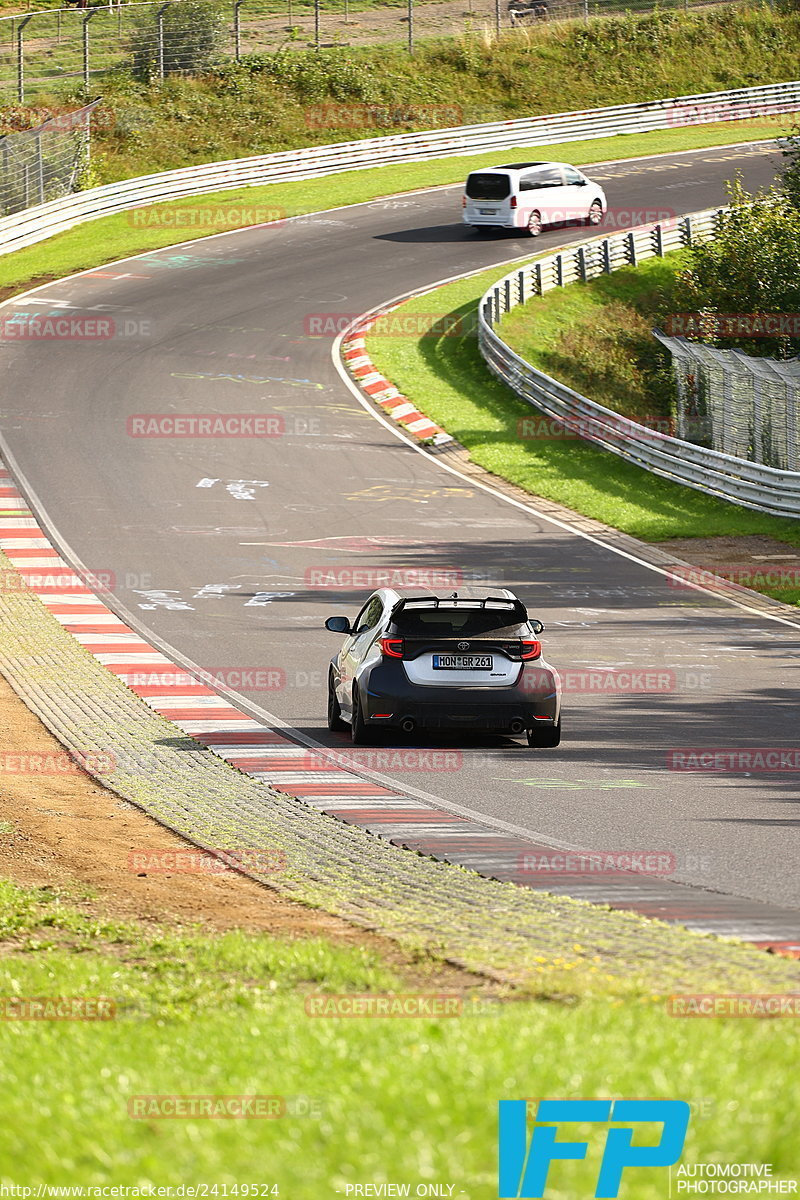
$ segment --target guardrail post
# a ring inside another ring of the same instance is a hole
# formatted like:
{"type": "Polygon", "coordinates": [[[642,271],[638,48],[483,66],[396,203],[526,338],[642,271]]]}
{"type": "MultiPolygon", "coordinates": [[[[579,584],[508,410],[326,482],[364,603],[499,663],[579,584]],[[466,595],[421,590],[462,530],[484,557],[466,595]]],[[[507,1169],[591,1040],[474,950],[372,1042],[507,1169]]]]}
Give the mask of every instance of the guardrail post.
{"type": "Polygon", "coordinates": [[[238,63],[241,59],[241,38],[240,15],[240,9],[244,0],[234,0],[234,38],[235,60],[238,63]]]}
{"type": "Polygon", "coordinates": [[[534,264],[534,285],[536,294],[540,296],[543,294],[542,269],[542,262],[538,262],[534,264]]]}
{"type": "Polygon", "coordinates": [[[503,297],[504,301],[504,312],[507,313],[511,311],[511,281],[509,277],[504,280],[504,293],[503,297]]]}
{"type": "Polygon", "coordinates": [[[691,246],[693,233],[691,216],[687,214],[686,218],[682,218],[682,239],[686,246],[691,246]]]}
{"type": "Polygon", "coordinates": [[[554,260],[556,272],[556,286],[560,287],[564,287],[563,257],[560,253],[554,256],[554,260]]]}
{"type": "Polygon", "coordinates": [[[523,267],[518,274],[518,281],[519,303],[520,305],[524,305],[525,301],[525,271],[523,267]]]}
{"type": "Polygon", "coordinates": [[[610,239],[606,237],[601,244],[602,250],[603,272],[608,274],[612,273],[611,255],[610,239]]]}
{"type": "Polygon", "coordinates": [[[315,0],[314,9],[314,27],[315,49],[320,50],[320,0],[315,0]]]}
{"type": "Polygon", "coordinates": [[[500,314],[500,291],[499,286],[496,286],[493,291],[494,309],[493,326],[499,322],[500,314]]]}
{"type": "Polygon", "coordinates": [[[165,70],[164,55],[164,14],[170,5],[168,3],[161,6],[157,12],[157,73],[160,80],[164,79],[165,70]]]}
{"type": "Polygon", "coordinates": [[[25,27],[35,14],[31,14],[21,19],[18,24],[16,29],[17,47],[17,93],[19,103],[24,103],[24,92],[25,88],[24,73],[24,44],[23,31],[25,27]]]}
{"type": "Polygon", "coordinates": [[[655,252],[657,256],[661,257],[664,253],[663,246],[663,231],[662,226],[659,222],[655,227],[654,230],[655,252]]]}
{"type": "Polygon", "coordinates": [[[631,230],[628,234],[626,239],[627,243],[628,257],[629,264],[634,266],[637,265],[637,261],[635,239],[634,232],[631,230]]]}
{"type": "Polygon", "coordinates": [[[578,258],[578,270],[580,279],[585,282],[587,279],[586,253],[584,245],[578,248],[577,260],[578,258]]]}
{"type": "Polygon", "coordinates": [[[499,35],[501,27],[501,13],[500,0],[495,0],[495,22],[496,34],[499,35]]]}
{"type": "Polygon", "coordinates": [[[85,89],[89,87],[89,23],[93,17],[97,15],[97,9],[89,11],[83,19],[82,28],[83,62],[83,80],[85,89]]]}

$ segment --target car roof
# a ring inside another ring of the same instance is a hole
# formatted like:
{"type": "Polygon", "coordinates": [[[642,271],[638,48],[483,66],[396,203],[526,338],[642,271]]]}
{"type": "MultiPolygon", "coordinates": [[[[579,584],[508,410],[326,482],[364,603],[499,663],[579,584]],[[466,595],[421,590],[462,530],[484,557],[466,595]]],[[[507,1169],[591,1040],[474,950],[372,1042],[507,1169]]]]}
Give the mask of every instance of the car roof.
{"type": "Polygon", "coordinates": [[[527,615],[527,606],[510,590],[500,587],[476,586],[461,586],[452,590],[447,586],[440,589],[410,588],[401,589],[385,588],[378,589],[371,595],[380,597],[390,611],[400,602],[429,602],[432,607],[438,602],[457,600],[476,602],[493,600],[518,605],[527,615]]]}
{"type": "Polygon", "coordinates": [[[494,171],[515,172],[520,172],[531,168],[542,167],[564,167],[573,165],[561,162],[551,161],[543,161],[529,162],[495,165],[471,172],[471,174],[480,174],[494,171]]]}

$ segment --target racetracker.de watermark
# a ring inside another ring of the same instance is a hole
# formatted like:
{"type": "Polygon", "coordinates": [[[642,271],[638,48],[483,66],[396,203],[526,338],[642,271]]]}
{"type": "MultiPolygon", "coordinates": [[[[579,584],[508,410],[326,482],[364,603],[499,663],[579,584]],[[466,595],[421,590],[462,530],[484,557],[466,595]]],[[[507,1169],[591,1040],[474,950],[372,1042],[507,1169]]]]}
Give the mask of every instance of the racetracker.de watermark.
{"type": "MultiPolygon", "coordinates": [[[[370,337],[402,338],[419,337],[461,337],[477,334],[477,318],[475,314],[460,315],[453,313],[432,312],[416,313],[397,310],[379,315],[365,330],[370,337]]],[[[363,315],[358,313],[321,312],[304,314],[304,333],[310,337],[325,337],[334,338],[346,330],[363,315]]]]}
{"type": "Polygon", "coordinates": [[[76,751],[32,752],[0,753],[0,777],[4,775],[38,775],[53,776],[76,775],[84,771],[95,776],[110,775],[115,771],[117,764],[115,756],[107,753],[90,751],[84,752],[76,751]]]}
{"type": "Polygon", "coordinates": [[[129,1097],[127,1107],[129,1117],[133,1119],[278,1119],[287,1116],[286,1098],[276,1095],[196,1095],[162,1094],[158,1095],[137,1095],[129,1097]]]}
{"type": "Polygon", "coordinates": [[[304,585],[309,588],[337,591],[355,589],[367,591],[386,588],[458,589],[464,583],[464,574],[459,568],[358,566],[354,567],[311,566],[304,571],[304,585]]]}
{"type": "Polygon", "coordinates": [[[800,338],[800,313],[695,313],[670,314],[664,321],[664,331],[667,336],[693,338],[701,337],[720,338],[800,338]]]}
{"type": "Polygon", "coordinates": [[[128,869],[133,872],[147,874],[192,874],[217,875],[240,869],[258,871],[264,873],[279,873],[287,868],[287,856],[283,850],[275,848],[226,848],[204,849],[187,847],[179,849],[143,848],[128,851],[128,869]]]}
{"type": "Polygon", "coordinates": [[[447,104],[376,104],[363,102],[347,103],[327,102],[305,109],[305,124],[311,129],[370,128],[386,128],[401,124],[421,125],[430,129],[440,129],[464,124],[464,111],[459,105],[447,104]]]}
{"type": "Polygon", "coordinates": [[[633,873],[651,876],[662,877],[671,875],[676,870],[676,858],[674,854],[662,851],[626,851],[525,852],[518,857],[518,868],[521,873],[545,877],[550,876],[609,876],[618,877],[633,873]]]}
{"type": "Polygon", "coordinates": [[[643,427],[654,433],[666,436],[672,436],[674,427],[671,419],[647,415],[636,419],[611,414],[602,418],[580,417],[566,417],[561,420],[540,415],[520,418],[517,423],[516,432],[518,440],[572,440],[583,438],[592,440],[613,437],[630,437],[643,427]]]}
{"type": "Polygon", "coordinates": [[[674,994],[668,997],[666,1009],[669,1016],[679,1017],[800,1017],[800,993],[790,994],[722,994],[699,993],[695,994],[674,994]]]}
{"type": "Polygon", "coordinates": [[[720,578],[732,584],[745,588],[758,590],[767,587],[800,587],[800,566],[781,564],[765,566],[738,563],[720,564],[696,565],[670,568],[667,578],[668,587],[679,590],[691,590],[693,586],[712,586],[718,584],[720,578]]]}
{"type": "Polygon", "coordinates": [[[286,432],[284,418],[279,414],[232,414],[206,413],[194,414],[141,413],[128,416],[125,429],[130,438],[264,438],[281,436],[286,432]]]}
{"type": "Polygon", "coordinates": [[[75,570],[67,568],[50,571],[40,568],[27,568],[23,566],[12,570],[0,570],[0,594],[11,594],[34,591],[38,594],[61,594],[72,591],[110,591],[114,589],[116,582],[115,572],[109,570],[89,571],[75,570]]]}
{"type": "Polygon", "coordinates": [[[497,1006],[474,997],[465,997],[457,994],[431,993],[382,994],[378,993],[313,994],[306,996],[304,1004],[306,1015],[311,1018],[454,1018],[467,1016],[496,1014],[497,1006]]]}
{"type": "Polygon", "coordinates": [[[676,748],[668,752],[666,760],[667,769],[676,772],[696,772],[789,773],[800,772],[800,748],[763,747],[753,748],[731,747],[698,747],[694,748],[676,748]]]}
{"type": "Polygon", "coordinates": [[[0,341],[51,341],[90,342],[147,337],[153,336],[153,324],[150,319],[126,318],[118,319],[105,315],[56,312],[52,314],[42,313],[13,312],[8,316],[0,317],[0,341]]]}
{"type": "Polygon", "coordinates": [[[280,691],[286,687],[287,675],[283,668],[271,667],[212,667],[189,673],[176,668],[161,670],[138,668],[128,672],[116,671],[128,686],[134,689],[152,689],[156,692],[161,689],[185,688],[189,690],[201,685],[228,691],[280,691]]]}
{"type": "MultiPolygon", "coordinates": [[[[632,694],[671,693],[678,689],[676,671],[653,666],[637,668],[559,668],[562,694],[632,694]]],[[[538,692],[552,687],[554,683],[553,673],[547,670],[528,667],[521,678],[519,685],[524,692],[538,692]]]]}
{"type": "Polygon", "coordinates": [[[0,1020],[13,1021],[77,1020],[84,1021],[107,1021],[115,1018],[117,1010],[115,1001],[107,997],[85,996],[49,996],[29,997],[15,996],[0,997],[0,1020]]]}
{"type": "Polygon", "coordinates": [[[201,229],[205,231],[244,228],[261,225],[283,225],[287,219],[286,209],[260,205],[194,203],[188,206],[177,207],[173,204],[155,204],[129,210],[126,215],[128,224],[137,229],[161,228],[172,229],[201,229]]]}
{"type": "Polygon", "coordinates": [[[671,127],[739,120],[753,120],[774,122],[783,125],[791,125],[800,119],[800,112],[779,107],[774,112],[768,113],[763,112],[758,105],[736,104],[729,102],[713,102],[693,105],[689,104],[673,103],[667,107],[667,125],[671,127]]]}

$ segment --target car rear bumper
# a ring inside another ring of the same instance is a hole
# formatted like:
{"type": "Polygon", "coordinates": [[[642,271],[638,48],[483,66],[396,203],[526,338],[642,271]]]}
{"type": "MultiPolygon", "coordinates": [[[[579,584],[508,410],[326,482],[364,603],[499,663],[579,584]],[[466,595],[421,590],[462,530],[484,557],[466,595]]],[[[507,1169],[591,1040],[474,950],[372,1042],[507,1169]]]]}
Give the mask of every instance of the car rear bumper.
{"type": "Polygon", "coordinates": [[[383,667],[374,669],[361,683],[361,701],[363,718],[371,725],[403,729],[411,721],[414,728],[519,732],[541,724],[556,723],[560,712],[560,689],[558,675],[552,668],[538,669],[537,686],[534,690],[518,685],[510,687],[423,687],[409,683],[403,672],[383,667]]]}

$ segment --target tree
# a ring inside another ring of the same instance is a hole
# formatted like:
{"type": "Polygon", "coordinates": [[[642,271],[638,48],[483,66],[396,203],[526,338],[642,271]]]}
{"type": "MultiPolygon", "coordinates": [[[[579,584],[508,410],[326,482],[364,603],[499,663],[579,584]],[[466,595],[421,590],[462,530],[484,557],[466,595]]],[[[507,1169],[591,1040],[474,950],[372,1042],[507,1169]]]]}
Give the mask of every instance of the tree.
{"type": "Polygon", "coordinates": [[[700,340],[725,347],[735,346],[750,354],[788,359],[800,352],[800,336],[789,326],[777,336],[721,336],[715,331],[726,326],[712,318],[729,318],[741,315],[751,319],[764,314],[794,317],[800,312],[800,206],[795,207],[786,192],[774,189],[755,197],[750,196],[738,180],[728,185],[730,208],[721,217],[717,235],[711,241],[694,245],[691,250],[690,265],[679,278],[679,305],[684,311],[708,317],[709,333],[700,335],[700,340]]]}
{"type": "MultiPolygon", "coordinates": [[[[179,73],[192,74],[207,71],[213,66],[221,50],[226,20],[215,0],[180,0],[163,9],[161,20],[163,35],[163,75],[179,73]]],[[[131,43],[133,58],[133,74],[148,83],[159,76],[159,28],[158,13],[164,6],[154,3],[140,16],[131,43]]]]}

